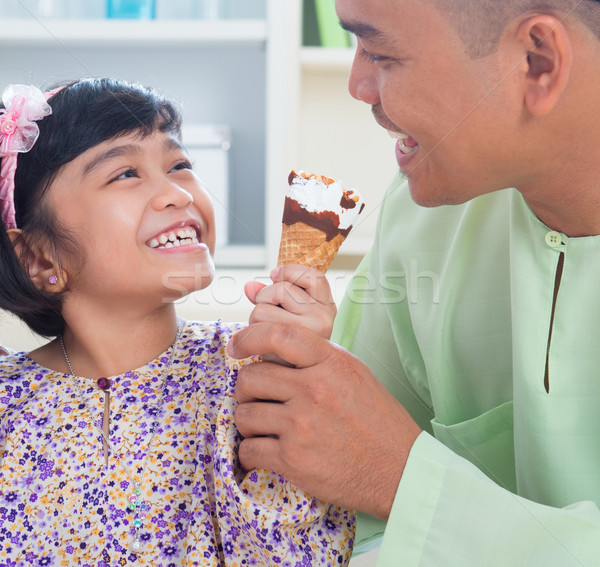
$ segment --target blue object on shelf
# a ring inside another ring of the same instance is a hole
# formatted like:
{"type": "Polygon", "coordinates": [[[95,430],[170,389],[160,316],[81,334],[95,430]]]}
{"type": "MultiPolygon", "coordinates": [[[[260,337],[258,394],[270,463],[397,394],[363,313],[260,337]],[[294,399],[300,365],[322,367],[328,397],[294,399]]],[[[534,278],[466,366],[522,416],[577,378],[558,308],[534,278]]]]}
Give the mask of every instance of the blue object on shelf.
{"type": "Polygon", "coordinates": [[[108,10],[107,14],[109,18],[142,19],[154,19],[156,11],[155,0],[108,0],[108,10]]]}

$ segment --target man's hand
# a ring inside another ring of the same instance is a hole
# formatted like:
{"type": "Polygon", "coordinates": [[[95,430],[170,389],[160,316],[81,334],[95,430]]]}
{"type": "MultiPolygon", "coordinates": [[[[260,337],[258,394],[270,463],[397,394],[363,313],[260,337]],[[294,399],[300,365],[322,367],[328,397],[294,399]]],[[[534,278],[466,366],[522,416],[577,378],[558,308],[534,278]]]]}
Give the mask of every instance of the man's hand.
{"type": "Polygon", "coordinates": [[[246,469],[261,468],[275,471],[291,482],[315,496],[331,503],[359,510],[387,519],[411,447],[421,430],[404,409],[359,359],[309,330],[297,326],[275,323],[257,323],[237,333],[228,346],[229,354],[235,358],[245,358],[251,355],[272,353],[296,366],[291,368],[267,362],[246,365],[239,372],[236,390],[239,405],[235,414],[235,422],[244,439],[239,448],[240,461],[246,469]]]}
{"type": "Polygon", "coordinates": [[[245,292],[249,300],[256,306],[252,312],[249,320],[250,324],[261,322],[280,322],[303,326],[310,329],[328,339],[331,335],[333,324],[337,310],[328,281],[323,273],[313,268],[296,264],[290,264],[277,268],[271,272],[271,278],[274,283],[268,286],[256,281],[248,282],[245,287],[245,292]]]}

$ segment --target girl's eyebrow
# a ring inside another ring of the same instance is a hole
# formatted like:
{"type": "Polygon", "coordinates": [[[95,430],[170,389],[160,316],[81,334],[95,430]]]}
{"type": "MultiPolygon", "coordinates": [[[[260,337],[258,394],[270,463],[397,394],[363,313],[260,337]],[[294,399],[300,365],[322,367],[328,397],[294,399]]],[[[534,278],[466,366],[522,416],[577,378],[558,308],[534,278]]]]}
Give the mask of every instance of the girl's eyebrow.
{"type": "MultiPolygon", "coordinates": [[[[108,160],[128,154],[138,154],[142,152],[142,147],[137,144],[124,144],[119,146],[113,147],[97,155],[84,165],[82,171],[82,180],[93,172],[92,171],[108,160]]],[[[176,149],[185,150],[184,145],[176,139],[170,136],[165,143],[165,147],[170,150],[176,149]]]]}
{"type": "Polygon", "coordinates": [[[128,144],[124,145],[113,147],[97,155],[83,166],[82,173],[82,179],[88,176],[95,169],[105,162],[116,157],[119,157],[126,154],[137,153],[141,153],[141,146],[134,144],[128,144]]]}

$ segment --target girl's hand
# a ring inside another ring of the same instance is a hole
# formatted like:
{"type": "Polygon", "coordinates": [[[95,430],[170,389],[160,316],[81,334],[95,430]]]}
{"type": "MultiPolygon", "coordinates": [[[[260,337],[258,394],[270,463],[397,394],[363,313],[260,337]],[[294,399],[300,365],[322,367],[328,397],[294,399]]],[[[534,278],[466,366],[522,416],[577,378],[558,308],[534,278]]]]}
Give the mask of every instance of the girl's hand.
{"type": "Polygon", "coordinates": [[[323,273],[313,268],[297,264],[289,264],[275,269],[269,274],[274,284],[268,285],[255,281],[248,282],[244,289],[249,300],[256,305],[250,316],[249,323],[270,322],[279,322],[302,326],[310,329],[326,339],[330,338],[334,320],[337,310],[328,281],[323,273]]]}

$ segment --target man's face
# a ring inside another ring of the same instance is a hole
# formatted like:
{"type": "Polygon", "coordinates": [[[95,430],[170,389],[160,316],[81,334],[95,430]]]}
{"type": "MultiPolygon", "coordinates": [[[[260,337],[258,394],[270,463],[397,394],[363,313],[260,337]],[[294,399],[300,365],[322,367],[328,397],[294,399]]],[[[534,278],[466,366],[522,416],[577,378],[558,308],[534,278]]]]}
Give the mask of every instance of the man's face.
{"type": "Polygon", "coordinates": [[[353,96],[372,106],[374,116],[379,124],[400,137],[395,151],[399,166],[408,178],[413,199],[418,203],[427,206],[464,202],[480,194],[511,186],[514,179],[508,171],[507,162],[518,151],[518,140],[513,139],[520,117],[520,102],[513,75],[509,72],[504,77],[501,51],[480,59],[470,58],[461,39],[445,13],[437,9],[434,2],[420,0],[336,0],[336,9],[342,25],[357,35],[358,45],[349,82],[349,90],[353,96]]]}

